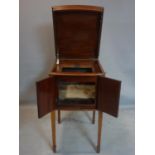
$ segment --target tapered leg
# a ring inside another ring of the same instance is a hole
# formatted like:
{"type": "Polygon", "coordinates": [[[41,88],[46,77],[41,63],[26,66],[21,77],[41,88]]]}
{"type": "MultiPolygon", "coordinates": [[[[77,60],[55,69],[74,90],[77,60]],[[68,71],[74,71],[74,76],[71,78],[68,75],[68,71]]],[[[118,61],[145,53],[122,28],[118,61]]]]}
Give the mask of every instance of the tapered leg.
{"type": "Polygon", "coordinates": [[[101,135],[102,133],[102,121],[103,113],[99,111],[98,116],[98,136],[97,149],[97,153],[101,152],[100,151],[101,135]]]}
{"type": "Polygon", "coordinates": [[[95,124],[95,110],[93,110],[93,113],[92,124],[95,124]]]}
{"type": "Polygon", "coordinates": [[[61,121],[61,112],[58,108],[58,122],[60,125],[61,121]]]}
{"type": "Polygon", "coordinates": [[[56,152],[56,130],[55,117],[55,111],[51,112],[51,122],[52,136],[53,148],[53,152],[56,152]]]}

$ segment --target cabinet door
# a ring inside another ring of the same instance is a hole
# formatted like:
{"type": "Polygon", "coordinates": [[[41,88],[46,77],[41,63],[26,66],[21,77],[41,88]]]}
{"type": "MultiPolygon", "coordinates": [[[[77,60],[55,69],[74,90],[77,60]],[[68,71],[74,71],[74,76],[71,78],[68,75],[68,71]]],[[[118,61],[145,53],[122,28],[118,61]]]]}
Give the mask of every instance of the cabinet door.
{"type": "Polygon", "coordinates": [[[52,111],[56,109],[56,103],[55,86],[55,78],[53,77],[49,77],[49,78],[39,81],[36,84],[37,93],[37,97],[38,113],[38,117],[40,118],[52,111]]]}
{"type": "Polygon", "coordinates": [[[121,82],[119,81],[108,78],[102,77],[98,77],[98,81],[97,90],[98,88],[97,93],[98,91],[97,98],[97,108],[98,110],[109,114],[116,117],[118,116],[119,100],[120,96],[120,92],[121,82]]]}

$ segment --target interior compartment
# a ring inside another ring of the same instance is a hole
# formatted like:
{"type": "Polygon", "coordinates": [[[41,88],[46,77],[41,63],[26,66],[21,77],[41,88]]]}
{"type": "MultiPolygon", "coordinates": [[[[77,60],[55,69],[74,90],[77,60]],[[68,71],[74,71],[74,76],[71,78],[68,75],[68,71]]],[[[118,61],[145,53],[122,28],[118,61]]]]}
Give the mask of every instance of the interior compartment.
{"type": "Polygon", "coordinates": [[[63,67],[62,70],[62,72],[77,72],[90,73],[92,72],[92,68],[88,67],[63,67]]]}
{"type": "Polygon", "coordinates": [[[81,83],[65,82],[60,82],[58,88],[58,96],[59,104],[95,104],[96,89],[95,84],[96,83],[81,83]]]}

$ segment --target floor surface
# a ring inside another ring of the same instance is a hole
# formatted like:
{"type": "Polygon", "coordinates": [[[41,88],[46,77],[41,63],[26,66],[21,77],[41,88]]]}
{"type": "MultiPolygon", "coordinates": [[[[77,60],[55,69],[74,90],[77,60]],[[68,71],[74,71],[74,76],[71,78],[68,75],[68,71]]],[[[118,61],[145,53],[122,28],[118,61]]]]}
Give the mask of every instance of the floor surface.
{"type": "MultiPolygon", "coordinates": [[[[36,105],[21,105],[20,108],[20,150],[20,155],[51,155],[55,154],[60,155],[97,155],[96,151],[97,137],[97,121],[98,119],[96,111],[96,121],[94,125],[91,122],[92,116],[92,112],[85,111],[81,112],[77,112],[71,111],[68,112],[64,111],[62,113],[62,123],[58,124],[56,120],[57,148],[57,153],[53,153],[51,146],[51,135],[50,116],[49,114],[41,119],[37,119],[37,109],[36,105]]],[[[121,108],[120,111],[119,116],[117,119],[106,114],[103,115],[102,141],[101,146],[101,150],[99,155],[134,155],[135,146],[134,141],[134,126],[135,122],[134,115],[134,108],[121,108]]]]}

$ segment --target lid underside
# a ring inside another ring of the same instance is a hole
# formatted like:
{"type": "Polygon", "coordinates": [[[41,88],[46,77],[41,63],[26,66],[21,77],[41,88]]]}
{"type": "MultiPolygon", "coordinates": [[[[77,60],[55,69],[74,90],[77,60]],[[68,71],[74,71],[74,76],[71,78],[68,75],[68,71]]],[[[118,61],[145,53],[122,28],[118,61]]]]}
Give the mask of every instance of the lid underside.
{"type": "Polygon", "coordinates": [[[76,10],[64,9],[57,10],[53,8],[53,22],[54,26],[55,42],[56,54],[59,55],[59,58],[68,59],[87,59],[98,58],[99,52],[99,46],[101,31],[102,21],[102,17],[103,11],[85,10],[76,10]]]}

